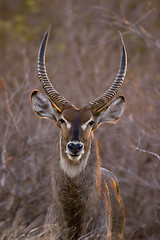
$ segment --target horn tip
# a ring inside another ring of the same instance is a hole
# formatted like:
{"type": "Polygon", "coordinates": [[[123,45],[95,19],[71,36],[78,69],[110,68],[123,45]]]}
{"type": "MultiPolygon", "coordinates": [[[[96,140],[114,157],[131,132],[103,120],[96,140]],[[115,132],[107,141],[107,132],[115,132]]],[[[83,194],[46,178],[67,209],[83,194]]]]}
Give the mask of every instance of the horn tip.
{"type": "Polygon", "coordinates": [[[47,29],[46,33],[49,33],[51,28],[51,24],[50,23],[47,29]]]}
{"type": "Polygon", "coordinates": [[[44,58],[45,50],[48,39],[49,33],[51,28],[51,24],[50,24],[47,29],[47,31],[46,31],[42,41],[40,47],[38,55],[38,60],[44,60],[44,58]]]}
{"type": "Polygon", "coordinates": [[[122,35],[122,34],[119,30],[120,39],[123,46],[125,46],[124,41],[122,35]]]}
{"type": "Polygon", "coordinates": [[[49,33],[51,28],[51,24],[50,24],[47,29],[46,34],[45,32],[44,38],[48,38],[49,33]]]}
{"type": "Polygon", "coordinates": [[[122,47],[122,52],[125,58],[126,64],[127,67],[127,53],[124,41],[122,35],[122,34],[119,30],[120,39],[122,47]]]}

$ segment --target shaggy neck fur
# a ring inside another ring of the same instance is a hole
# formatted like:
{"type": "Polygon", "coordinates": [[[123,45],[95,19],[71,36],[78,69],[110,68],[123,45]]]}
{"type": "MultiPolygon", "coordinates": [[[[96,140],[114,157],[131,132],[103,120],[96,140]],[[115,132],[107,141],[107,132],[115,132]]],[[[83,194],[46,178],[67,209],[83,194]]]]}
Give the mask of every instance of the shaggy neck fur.
{"type": "MultiPolygon", "coordinates": [[[[97,215],[97,212],[101,210],[97,206],[101,205],[97,203],[101,200],[101,185],[100,162],[96,144],[92,136],[90,143],[90,150],[86,154],[87,158],[82,160],[79,165],[76,165],[73,167],[68,166],[67,170],[63,168],[66,167],[60,158],[54,159],[53,164],[52,180],[53,196],[53,200],[55,203],[57,202],[56,206],[59,206],[59,210],[56,211],[60,211],[63,216],[66,223],[66,228],[70,229],[69,234],[69,239],[73,239],[70,237],[74,236],[74,240],[78,238],[78,235],[81,230],[86,228],[86,232],[89,227],[92,216],[97,215]],[[83,226],[87,222],[89,226],[83,226]],[[73,171],[75,170],[76,174],[74,176],[73,171]],[[86,212],[87,214],[87,220],[86,217],[86,212]],[[71,172],[72,174],[67,174],[71,172]],[[76,170],[77,166],[78,170],[76,170]],[[95,207],[93,208],[93,204],[95,207]]],[[[62,160],[64,161],[67,159],[62,160]]]]}

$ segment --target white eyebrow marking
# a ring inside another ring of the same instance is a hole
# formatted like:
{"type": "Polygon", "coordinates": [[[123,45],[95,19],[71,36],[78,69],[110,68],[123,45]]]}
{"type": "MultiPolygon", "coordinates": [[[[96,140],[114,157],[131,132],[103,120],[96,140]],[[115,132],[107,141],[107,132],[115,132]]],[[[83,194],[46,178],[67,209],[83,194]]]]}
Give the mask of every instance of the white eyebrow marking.
{"type": "Polygon", "coordinates": [[[81,128],[84,130],[85,130],[89,122],[93,120],[92,116],[86,123],[82,124],[81,128]]]}
{"type": "Polygon", "coordinates": [[[71,124],[63,117],[60,118],[64,120],[66,124],[68,129],[72,128],[71,127],[71,124]]]}

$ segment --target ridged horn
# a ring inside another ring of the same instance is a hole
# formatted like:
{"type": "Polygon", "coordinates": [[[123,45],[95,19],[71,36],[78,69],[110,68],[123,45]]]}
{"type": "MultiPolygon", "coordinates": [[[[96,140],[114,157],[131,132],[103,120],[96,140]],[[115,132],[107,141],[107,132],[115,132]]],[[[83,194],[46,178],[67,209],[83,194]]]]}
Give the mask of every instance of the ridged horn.
{"type": "Polygon", "coordinates": [[[48,77],[46,68],[45,63],[45,55],[46,49],[49,33],[51,26],[49,26],[45,34],[40,46],[38,57],[38,73],[40,81],[41,82],[44,89],[49,98],[53,101],[53,105],[54,103],[61,111],[66,108],[72,105],[62,96],[57,92],[51,83],[48,77]]]}
{"type": "Polygon", "coordinates": [[[125,46],[121,33],[119,31],[122,48],[121,53],[121,60],[119,70],[116,78],[112,84],[109,88],[104,94],[88,103],[86,106],[91,109],[91,111],[95,113],[108,103],[116,94],[122,85],[126,74],[127,66],[127,54],[125,46]]]}

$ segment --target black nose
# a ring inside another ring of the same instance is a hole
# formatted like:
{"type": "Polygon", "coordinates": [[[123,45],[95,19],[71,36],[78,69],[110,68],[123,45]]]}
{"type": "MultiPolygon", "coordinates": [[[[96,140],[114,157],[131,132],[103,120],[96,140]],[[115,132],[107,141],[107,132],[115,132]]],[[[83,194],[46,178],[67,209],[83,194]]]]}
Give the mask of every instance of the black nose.
{"type": "Polygon", "coordinates": [[[68,146],[69,153],[72,155],[78,155],[82,152],[83,146],[83,144],[81,143],[76,143],[70,142],[69,144],[68,142],[67,148],[68,146]]]}

